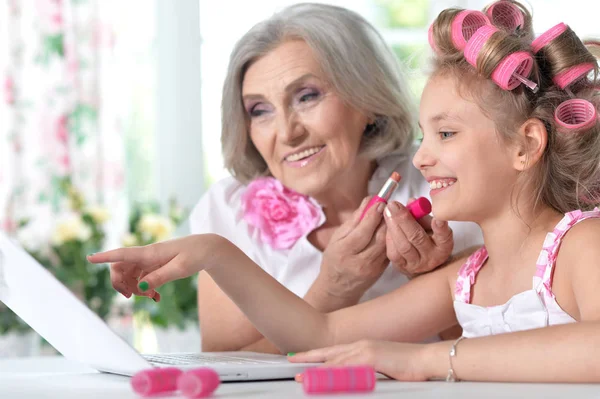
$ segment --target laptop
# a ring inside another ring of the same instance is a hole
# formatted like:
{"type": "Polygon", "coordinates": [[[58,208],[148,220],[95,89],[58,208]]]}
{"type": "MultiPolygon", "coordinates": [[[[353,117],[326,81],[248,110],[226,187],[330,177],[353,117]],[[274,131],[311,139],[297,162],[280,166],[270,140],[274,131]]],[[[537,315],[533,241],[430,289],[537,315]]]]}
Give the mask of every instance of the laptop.
{"type": "Polygon", "coordinates": [[[216,352],[143,355],[139,353],[124,340],[110,329],[108,325],[82,302],[47,270],[17,244],[0,231],[0,300],[21,318],[65,357],[91,367],[102,372],[131,376],[140,370],[156,367],[178,367],[183,369],[202,367],[211,367],[219,374],[222,381],[290,379],[315,364],[293,364],[288,362],[285,356],[247,352],[216,352]]]}

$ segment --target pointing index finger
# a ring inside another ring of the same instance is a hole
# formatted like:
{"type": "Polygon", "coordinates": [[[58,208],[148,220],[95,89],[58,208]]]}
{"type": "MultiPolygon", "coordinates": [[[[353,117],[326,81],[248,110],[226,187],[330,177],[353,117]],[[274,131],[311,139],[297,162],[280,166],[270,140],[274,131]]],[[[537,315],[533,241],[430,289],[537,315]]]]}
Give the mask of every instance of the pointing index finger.
{"type": "Polygon", "coordinates": [[[127,248],[120,248],[103,252],[92,254],[87,256],[87,260],[92,263],[107,263],[124,262],[137,264],[142,262],[144,259],[144,247],[129,247],[127,248]]]}

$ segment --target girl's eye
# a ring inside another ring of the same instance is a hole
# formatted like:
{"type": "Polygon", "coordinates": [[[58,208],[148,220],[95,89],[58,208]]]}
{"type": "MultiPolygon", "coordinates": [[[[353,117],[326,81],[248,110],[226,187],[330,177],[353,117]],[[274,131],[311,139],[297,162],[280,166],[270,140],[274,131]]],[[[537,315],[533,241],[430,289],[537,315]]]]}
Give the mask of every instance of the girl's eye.
{"type": "Polygon", "coordinates": [[[442,140],[444,140],[452,137],[453,135],[454,137],[455,132],[441,132],[439,133],[442,140]]]}

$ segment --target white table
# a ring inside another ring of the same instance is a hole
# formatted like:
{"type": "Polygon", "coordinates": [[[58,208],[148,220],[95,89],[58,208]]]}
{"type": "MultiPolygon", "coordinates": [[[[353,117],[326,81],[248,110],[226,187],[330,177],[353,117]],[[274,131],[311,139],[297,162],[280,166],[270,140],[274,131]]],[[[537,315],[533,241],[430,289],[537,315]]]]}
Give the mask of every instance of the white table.
{"type": "MultiPolygon", "coordinates": [[[[129,378],[120,376],[101,373],[58,356],[56,357],[21,358],[0,360],[0,399],[22,398],[41,399],[45,398],[60,399],[82,398],[87,399],[97,398],[101,399],[140,398],[130,389],[129,378]]],[[[558,384],[521,384],[475,383],[463,382],[457,383],[435,382],[410,383],[387,380],[379,380],[374,393],[364,394],[365,398],[454,398],[458,399],[485,398],[576,398],[580,399],[593,398],[600,398],[600,385],[558,384]]],[[[279,399],[296,398],[350,398],[355,399],[364,395],[305,395],[300,384],[293,381],[226,383],[220,385],[214,395],[215,398],[275,398],[279,399]]],[[[178,394],[161,396],[172,398],[183,397],[178,394]]]]}

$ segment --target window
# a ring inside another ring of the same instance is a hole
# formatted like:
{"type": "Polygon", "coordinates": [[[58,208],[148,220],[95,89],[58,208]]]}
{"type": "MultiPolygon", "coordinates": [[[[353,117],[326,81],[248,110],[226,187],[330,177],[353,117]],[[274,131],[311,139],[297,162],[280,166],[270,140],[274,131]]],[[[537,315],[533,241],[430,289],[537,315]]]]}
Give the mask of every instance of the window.
{"type": "MultiPolygon", "coordinates": [[[[215,181],[229,174],[223,167],[220,142],[220,112],[221,90],[227,67],[229,55],[236,41],[255,24],[283,8],[300,1],[286,0],[264,0],[257,8],[256,3],[230,0],[213,1],[209,0],[200,0],[200,30],[202,38],[202,125],[207,187],[215,181]]],[[[427,38],[427,30],[431,22],[441,10],[451,7],[482,9],[493,1],[482,0],[357,0],[355,1],[318,1],[322,3],[332,4],[349,8],[361,14],[377,28],[398,57],[408,68],[410,87],[416,98],[419,97],[426,81],[427,60],[430,54],[427,38]]],[[[581,0],[571,0],[568,7],[564,6],[564,0],[529,0],[522,3],[530,5],[534,13],[534,31],[539,34],[562,21],[570,23],[581,37],[600,37],[600,31],[597,27],[596,16],[600,8],[600,4],[581,0]]]]}

